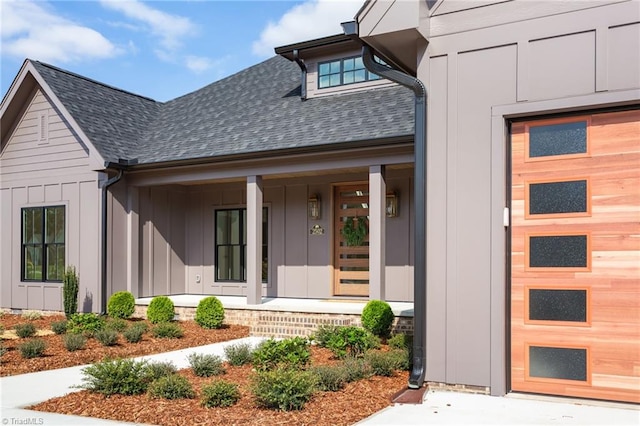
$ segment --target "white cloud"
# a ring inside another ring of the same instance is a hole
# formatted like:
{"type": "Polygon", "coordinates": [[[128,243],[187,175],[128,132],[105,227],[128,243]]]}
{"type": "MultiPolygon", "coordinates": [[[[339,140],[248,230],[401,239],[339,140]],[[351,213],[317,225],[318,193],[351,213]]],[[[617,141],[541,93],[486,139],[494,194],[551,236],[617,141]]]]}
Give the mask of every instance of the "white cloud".
{"type": "Polygon", "coordinates": [[[210,60],[211,59],[205,57],[191,56],[187,56],[185,59],[185,64],[188,69],[195,73],[201,73],[210,69],[215,65],[214,61],[210,60]]]}
{"type": "Polygon", "coordinates": [[[352,20],[363,3],[363,0],[309,0],[304,3],[293,7],[283,15],[277,23],[269,22],[260,35],[260,39],[254,42],[252,48],[254,54],[262,57],[273,56],[275,47],[342,33],[341,22],[352,20]]]}
{"type": "MultiPolygon", "coordinates": [[[[163,50],[159,56],[164,57],[179,48],[182,44],[182,38],[195,33],[196,27],[188,18],[167,13],[149,6],[137,0],[101,0],[101,4],[106,8],[122,13],[127,17],[142,24],[147,27],[151,34],[158,38],[161,49],[156,49],[156,51],[163,50]]],[[[118,24],[124,26],[128,24],[118,24]]]]}
{"type": "Polygon", "coordinates": [[[2,54],[22,58],[28,57],[34,59],[51,62],[78,62],[85,59],[98,59],[109,58],[119,54],[120,50],[101,34],[93,29],[73,22],[56,14],[47,3],[28,0],[19,1],[3,0],[0,3],[0,32],[2,48],[2,54]]]}

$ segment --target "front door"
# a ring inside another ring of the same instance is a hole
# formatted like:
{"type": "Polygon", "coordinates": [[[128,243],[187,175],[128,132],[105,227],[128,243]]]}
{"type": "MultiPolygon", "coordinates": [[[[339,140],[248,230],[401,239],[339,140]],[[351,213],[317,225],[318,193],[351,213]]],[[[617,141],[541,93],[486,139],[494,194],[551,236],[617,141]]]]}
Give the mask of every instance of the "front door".
{"type": "Polygon", "coordinates": [[[640,402],[640,110],[633,110],[556,119],[513,123],[511,140],[512,191],[511,268],[511,387],[517,391],[634,402],[640,402]]]}
{"type": "Polygon", "coordinates": [[[369,194],[368,183],[355,184],[336,186],[334,195],[335,199],[334,230],[334,295],[341,296],[369,296],[369,240],[368,236],[369,194]]]}

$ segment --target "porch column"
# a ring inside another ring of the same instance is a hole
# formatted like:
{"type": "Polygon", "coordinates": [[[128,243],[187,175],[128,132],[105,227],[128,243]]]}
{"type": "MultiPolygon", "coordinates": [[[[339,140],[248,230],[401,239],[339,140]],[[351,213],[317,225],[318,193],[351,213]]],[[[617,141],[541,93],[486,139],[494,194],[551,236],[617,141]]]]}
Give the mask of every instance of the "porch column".
{"type": "Polygon", "coordinates": [[[247,304],[261,304],[262,300],[262,213],[263,199],[262,176],[247,176],[247,257],[246,261],[247,273],[247,304]]]}
{"type": "Polygon", "coordinates": [[[139,191],[137,186],[129,186],[127,189],[127,243],[126,247],[127,253],[127,289],[135,298],[139,298],[139,269],[140,261],[139,238],[139,191]]]}
{"type": "Polygon", "coordinates": [[[386,211],[385,207],[386,197],[385,165],[378,165],[374,166],[370,166],[369,173],[369,285],[370,300],[385,300],[386,295],[385,288],[385,270],[386,258],[385,253],[386,237],[386,211]]]}

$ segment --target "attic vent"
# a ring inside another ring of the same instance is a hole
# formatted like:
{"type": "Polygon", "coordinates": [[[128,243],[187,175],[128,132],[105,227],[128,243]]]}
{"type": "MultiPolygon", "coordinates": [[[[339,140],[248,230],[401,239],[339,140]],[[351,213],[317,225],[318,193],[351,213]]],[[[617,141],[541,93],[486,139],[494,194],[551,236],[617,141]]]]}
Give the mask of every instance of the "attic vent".
{"type": "Polygon", "coordinates": [[[40,111],[38,118],[38,137],[40,143],[48,143],[48,116],[47,111],[40,111]]]}

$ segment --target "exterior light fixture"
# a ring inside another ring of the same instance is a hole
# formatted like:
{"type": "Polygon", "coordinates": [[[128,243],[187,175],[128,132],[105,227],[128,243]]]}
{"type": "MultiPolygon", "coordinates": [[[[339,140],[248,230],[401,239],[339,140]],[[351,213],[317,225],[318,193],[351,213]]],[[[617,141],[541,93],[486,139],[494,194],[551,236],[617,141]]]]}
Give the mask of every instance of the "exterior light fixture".
{"type": "Polygon", "coordinates": [[[398,198],[394,191],[391,193],[386,194],[386,216],[389,217],[397,217],[398,213],[398,198]]]}
{"type": "Polygon", "coordinates": [[[308,199],[308,217],[311,219],[316,220],[320,219],[321,213],[321,202],[319,197],[316,193],[308,199]]]}

